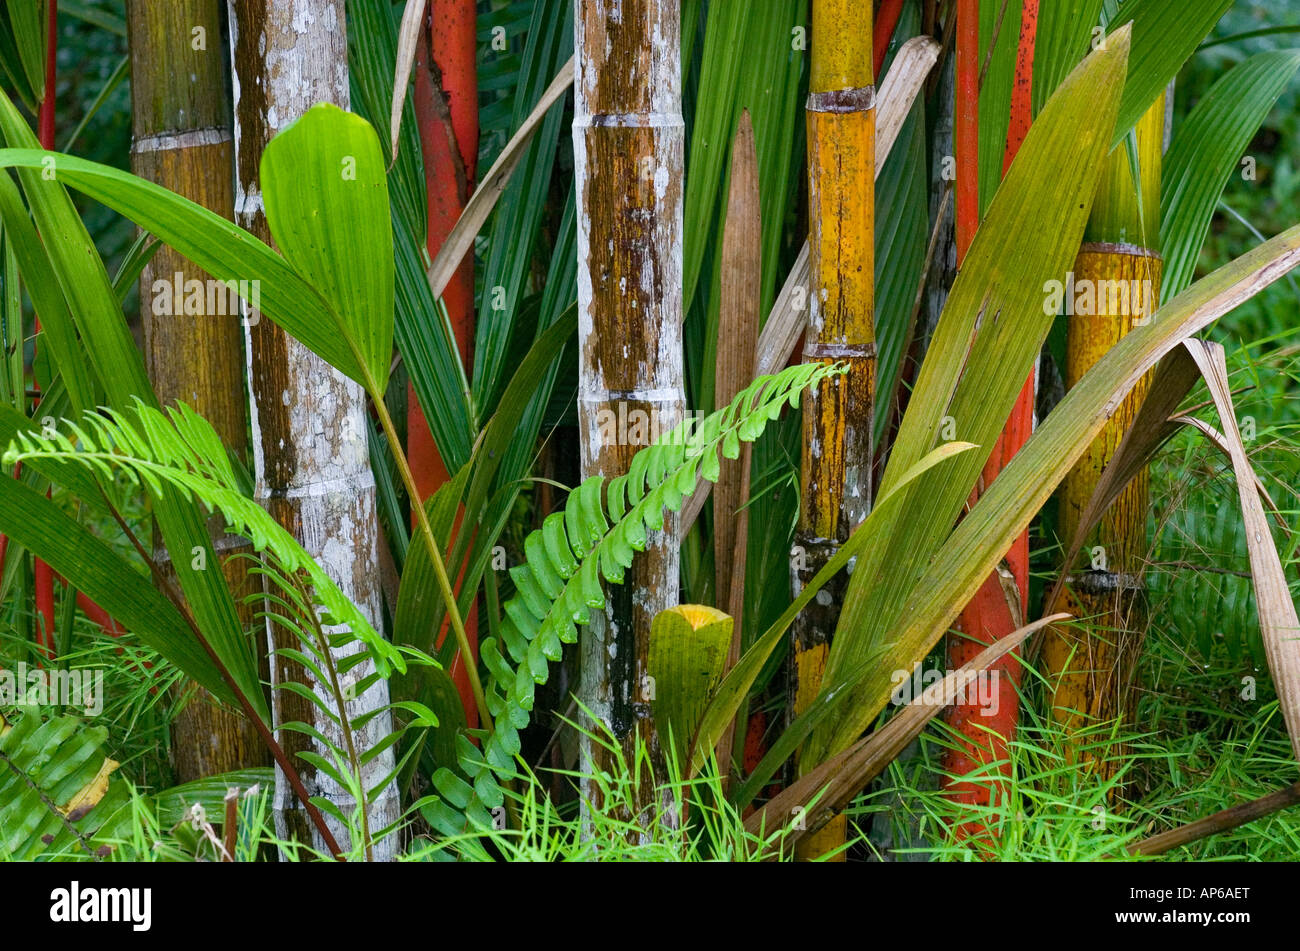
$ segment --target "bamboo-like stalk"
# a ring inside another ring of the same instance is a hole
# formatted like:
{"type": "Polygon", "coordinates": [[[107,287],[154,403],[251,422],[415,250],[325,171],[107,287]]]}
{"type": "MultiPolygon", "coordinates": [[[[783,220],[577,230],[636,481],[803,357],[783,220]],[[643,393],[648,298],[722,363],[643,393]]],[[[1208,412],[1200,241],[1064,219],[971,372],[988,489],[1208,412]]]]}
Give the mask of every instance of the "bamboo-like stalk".
{"type": "MultiPolygon", "coordinates": [[[[1017,726],[1022,669],[1017,653],[1008,653],[989,667],[990,689],[996,692],[997,704],[986,710],[981,704],[957,703],[948,709],[946,719],[964,741],[944,754],[944,772],[956,778],[978,772],[981,780],[949,782],[946,793],[958,802],[988,805],[998,784],[989,782],[991,764],[1005,761],[1017,726]]],[[[947,640],[948,670],[963,667],[987,645],[994,643],[1025,624],[1028,596],[1029,548],[1027,531],[1017,537],[999,570],[991,574],[959,618],[955,632],[947,640]]],[[[1032,84],[1039,0],[1023,0],[1003,172],[1004,176],[1025,138],[1032,119],[1032,84]]],[[[1033,428],[1035,381],[1031,373],[985,465],[975,495],[981,494],[1025,443],[1033,428]]],[[[988,826],[977,821],[958,828],[961,838],[983,838],[988,826]]],[[[978,173],[974,156],[969,156],[970,167],[958,166],[972,178],[978,173]]],[[[970,30],[962,30],[959,42],[970,42],[970,30]]],[[[964,227],[968,243],[974,229],[964,227]]]]}
{"type": "MultiPolygon", "coordinates": [[[[874,326],[874,213],[875,113],[871,7],[851,0],[813,0],[810,85],[806,111],[808,140],[810,285],[808,322],[803,355],[805,362],[848,363],[849,370],[804,395],[800,507],[791,577],[796,594],[821,569],[870,509],[872,490],[871,430],[876,366],[874,326]]],[[[789,712],[796,716],[804,711],[818,692],[842,600],[844,579],[842,575],[811,603],[794,623],[789,712]]],[[[805,854],[818,855],[843,841],[846,824],[842,815],[807,840],[805,854]]]]}
{"type": "Polygon", "coordinates": [[[873,74],[879,75],[888,51],[889,45],[901,15],[904,0],[882,0],[877,11],[873,32],[873,74]]]}
{"type": "MultiPolygon", "coordinates": [[[[476,12],[474,0],[430,0],[428,33],[421,32],[414,68],[414,106],[424,163],[427,200],[427,248],[431,260],[436,259],[474,190],[479,136],[476,52],[476,12]]],[[[407,386],[407,456],[422,500],[427,500],[449,477],[413,387],[407,386]]],[[[472,374],[475,325],[474,254],[468,252],[441,294],[464,367],[472,374]]],[[[451,667],[470,729],[478,726],[478,712],[465,665],[477,662],[476,604],[471,606],[465,617],[465,628],[473,656],[467,659],[458,651],[451,667]]],[[[445,623],[437,642],[440,646],[448,631],[445,623]]],[[[462,575],[465,566],[449,566],[462,575]]]]}
{"type": "MultiPolygon", "coordinates": [[[[178,0],[166,4],[133,0],[126,6],[132,74],[132,171],[233,220],[232,143],[226,57],[221,40],[221,0],[178,0]]],[[[208,300],[217,303],[216,295],[200,294],[202,314],[177,306],[188,280],[206,281],[210,277],[164,244],[141,273],[140,296],[147,369],[161,404],[187,403],[211,423],[226,447],[243,458],[248,448],[242,333],[237,309],[207,313],[208,300]]],[[[270,762],[253,724],[237,713],[218,706],[206,692],[197,687],[197,696],[179,712],[172,724],[171,760],[181,782],[270,762]]],[[[222,572],[236,594],[247,588],[249,561],[236,555],[253,551],[248,541],[223,534],[221,524],[213,522],[214,550],[224,556],[222,564],[208,567],[222,572]]],[[[159,539],[154,544],[154,560],[170,572],[170,561],[159,539]]],[[[241,621],[252,627],[255,611],[241,605],[241,621]]]]}
{"type": "MultiPolygon", "coordinates": [[[[1049,629],[1043,644],[1043,662],[1053,689],[1053,715],[1073,730],[1089,722],[1122,718],[1131,724],[1133,693],[1130,688],[1145,623],[1143,566],[1147,551],[1148,472],[1144,469],[1121,494],[1084,545],[1086,564],[1065,566],[1070,571],[1062,608],[1087,623],[1049,629]]],[[[1135,189],[1127,147],[1118,147],[1109,157],[1065,297],[1074,314],[1069,318],[1065,386],[1071,386],[1139,321],[1151,316],[1157,306],[1162,262],[1158,252],[1160,183],[1166,97],[1162,94],[1135,127],[1141,186],[1135,189]]],[[[1060,537],[1067,542],[1075,536],[1085,505],[1150,386],[1149,374],[1129,394],[1098,438],[1063,482],[1060,492],[1060,537]]],[[[1109,775],[1115,762],[1114,750],[1098,767],[1109,775]]]]}
{"type": "MultiPolygon", "coordinates": [[[[294,535],[377,629],[382,627],[375,484],[366,446],[365,395],[360,388],[267,320],[255,314],[247,345],[256,498],[294,535]]],[[[319,101],[349,107],[344,0],[230,0],[230,38],[235,81],[236,222],[264,240],[270,240],[258,178],[260,155],[272,137],[319,101]]],[[[309,701],[287,690],[273,689],[272,713],[277,726],[288,721],[306,721],[343,747],[338,729],[309,701]]],[[[313,830],[278,769],[273,807],[278,835],[306,840],[313,830]]],[[[347,815],[354,808],[349,793],[299,759],[303,781],[312,794],[327,797],[347,815]]],[[[390,783],[372,800],[368,827],[380,830],[396,820],[399,808],[397,789],[390,783]]],[[[387,705],[388,685],[382,678],[347,704],[346,716],[354,718],[387,705]]],[[[390,715],[382,712],[367,723],[357,737],[360,748],[369,750],[390,731],[390,715]]],[[[281,656],[272,656],[271,683],[306,682],[305,671],[281,656]]],[[[393,769],[391,748],[366,764],[360,781],[369,789],[393,769]]],[[[297,644],[297,638],[279,626],[268,627],[271,648],[297,644]]],[[[311,747],[301,734],[280,730],[280,741],[292,752],[311,747]]],[[[329,684],[313,684],[325,707],[333,707],[329,684]]],[[[391,846],[375,850],[375,858],[391,858],[391,846]]],[[[347,832],[330,820],[341,842],[347,832]]]]}
{"type": "MultiPolygon", "coordinates": [[[[635,453],[679,421],[683,413],[682,322],[683,121],[681,113],[680,14],[676,0],[577,0],[575,27],[575,114],[573,130],[577,204],[579,343],[578,415],[583,476],[623,474],[635,453]]],[[[624,584],[607,590],[608,605],[581,634],[581,700],[629,757],[638,736],[648,741],[653,760],[662,757],[654,731],[647,661],[651,622],[658,612],[677,603],[679,563],[678,516],[669,515],[627,572],[624,584]]],[[[581,752],[585,770],[609,765],[609,752],[584,738],[581,752]]]]}
{"type": "Polygon", "coordinates": [[[979,224],[978,122],[980,61],[979,54],[979,0],[956,0],[951,15],[955,15],[955,78],[953,132],[954,163],[956,167],[954,227],[958,268],[964,259],[979,224]]]}

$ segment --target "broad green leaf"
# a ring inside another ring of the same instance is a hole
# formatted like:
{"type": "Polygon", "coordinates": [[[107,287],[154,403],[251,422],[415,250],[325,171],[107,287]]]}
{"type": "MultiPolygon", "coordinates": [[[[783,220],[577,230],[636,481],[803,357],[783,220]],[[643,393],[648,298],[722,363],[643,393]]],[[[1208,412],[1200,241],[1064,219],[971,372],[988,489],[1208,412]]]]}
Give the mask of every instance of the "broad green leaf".
{"type": "Polygon", "coordinates": [[[1103,0],[1049,0],[1040,4],[1037,37],[1035,47],[1032,97],[1034,114],[1039,113],[1060,84],[1088,52],[1094,29],[1099,28],[1103,0]]]}
{"type": "Polygon", "coordinates": [[[15,81],[16,87],[21,90],[29,105],[36,108],[45,97],[45,69],[48,29],[48,0],[29,0],[29,2],[9,2],[5,4],[5,16],[8,21],[8,30],[1,29],[6,35],[6,47],[12,42],[11,52],[16,54],[16,62],[5,61],[5,70],[15,81]]]}
{"type": "MultiPolygon", "coordinates": [[[[18,173],[47,255],[83,345],[111,407],[124,411],[139,401],[156,408],[156,398],[102,261],[62,185],[70,180],[60,177],[66,165],[78,165],[124,183],[120,191],[154,210],[169,202],[181,202],[205,216],[212,226],[194,228],[200,238],[238,257],[240,241],[261,248],[295,279],[304,298],[295,303],[307,312],[311,295],[321,299],[270,250],[220,217],[160,188],[113,169],[34,149],[37,141],[9,99],[0,90],[0,129],[6,141],[20,149],[0,149],[0,167],[18,166],[18,173]],[[231,228],[240,238],[228,243],[216,236],[221,228],[231,228]],[[55,180],[44,177],[53,169],[55,180]]],[[[156,501],[154,512],[166,548],[179,556],[171,563],[195,621],[256,712],[269,720],[252,646],[244,634],[232,595],[222,572],[195,569],[194,552],[203,551],[203,564],[218,564],[202,513],[194,502],[178,493],[168,493],[156,501]]],[[[203,267],[197,256],[181,250],[203,267]]],[[[68,577],[74,585],[80,584],[73,574],[68,577]]],[[[80,412],[93,407],[73,407],[80,412]]]]}
{"type": "Polygon", "coordinates": [[[1129,0],[1121,7],[1119,16],[1108,25],[1110,32],[1126,23],[1132,22],[1132,50],[1112,142],[1116,146],[1171,80],[1231,5],[1233,0],[1129,0]]]}
{"type": "MultiPolygon", "coordinates": [[[[137,399],[133,407],[134,421],[124,412],[84,416],[79,425],[64,423],[73,434],[20,432],[1,458],[7,464],[44,459],[81,464],[106,475],[120,470],[159,502],[168,498],[197,499],[210,511],[220,511],[230,531],[247,537],[256,551],[273,553],[277,570],[288,576],[300,571],[313,588],[313,597],[331,624],[347,626],[350,637],[365,642],[377,672],[386,677],[392,667],[405,670],[405,657],[383,638],[304,548],[266,509],[245,495],[218,435],[209,423],[182,402],[165,413],[137,399]]],[[[201,566],[189,566],[196,575],[209,573],[201,566]]]]}
{"type": "Polygon", "coordinates": [[[783,639],[790,624],[828,581],[868,547],[868,543],[879,539],[878,529],[905,494],[903,490],[931,469],[977,447],[968,443],[950,442],[929,453],[901,479],[897,489],[883,492],[873,510],[835,554],[809,582],[791,604],[740,659],[718,686],[702,716],[692,744],[689,773],[692,777],[706,762],[726,727],[730,723],[773,652],[783,639]]]}
{"type": "Polygon", "coordinates": [[[979,129],[978,148],[979,202],[981,215],[986,211],[1001,182],[1010,118],[1010,109],[1020,31],[1022,0],[999,0],[979,4],[980,20],[980,42],[979,59],[981,70],[978,110],[979,129]]]}
{"type": "Polygon", "coordinates": [[[81,411],[94,407],[102,401],[103,392],[89,366],[67,306],[42,245],[13,180],[6,174],[0,177],[0,220],[3,224],[6,240],[16,257],[35,311],[41,318],[42,344],[48,348],[63,378],[74,407],[81,411]]]}
{"type": "MultiPolygon", "coordinates": [[[[1108,32],[1130,21],[1133,25],[1130,62],[1112,145],[1119,145],[1131,127],[1168,84],[1230,6],[1233,0],[1127,0],[1106,28],[1108,32]]],[[[1100,29],[1103,0],[1045,0],[1040,5],[1040,17],[1035,50],[1033,100],[1035,114],[1040,112],[1065,77],[1092,47],[1103,41],[1100,29]]]]}
{"type": "MultiPolygon", "coordinates": [[[[114,168],[71,156],[40,151],[8,99],[0,98],[0,119],[11,145],[19,128],[27,132],[21,148],[0,149],[0,166],[24,169],[24,186],[29,180],[40,186],[42,177],[27,170],[54,169],[58,181],[46,185],[67,185],[119,212],[191,260],[218,280],[256,283],[259,311],[346,375],[365,386],[365,375],[345,337],[345,328],[326,300],[282,257],[234,223],[158,185],[114,168]]],[[[91,347],[92,361],[101,366],[117,367],[123,359],[139,363],[138,356],[128,358],[116,343],[110,352],[91,347]]],[[[96,295],[96,282],[83,289],[75,285],[65,295],[96,295]]],[[[38,204],[28,188],[30,203],[38,204]]]]}
{"type": "Polygon", "coordinates": [[[106,755],[103,748],[109,731],[103,726],[91,726],[75,716],[61,716],[45,720],[36,712],[30,711],[18,714],[11,723],[0,716],[0,807],[0,855],[12,861],[30,861],[60,857],[88,859],[101,843],[105,825],[118,813],[126,798],[124,784],[112,777],[120,764],[106,755]]]}
{"type": "Polygon", "coordinates": [[[1239,168],[1244,151],[1276,101],[1300,67],[1300,50],[1262,52],[1235,66],[1215,83],[1175,133],[1165,160],[1161,201],[1162,220],[1160,249],[1165,261],[1160,290],[1162,302],[1173,298],[1190,283],[1218,201],[1229,179],[1239,168]]]}
{"type": "Polygon", "coordinates": [[[832,749],[844,749],[872,723],[889,699],[889,671],[909,668],[928,653],[997,564],[1013,539],[1026,527],[1137,382],[1172,349],[1300,264],[1300,226],[1296,226],[1214,272],[1159,309],[1148,323],[1135,328],[1108,352],[1066,395],[951,534],[909,594],[903,610],[871,655],[875,660],[865,681],[844,697],[845,713],[835,729],[832,749]]]}
{"type": "Polygon", "coordinates": [[[332,307],[337,326],[365,375],[359,380],[376,399],[386,387],[393,342],[394,253],[385,165],[379,139],[369,122],[330,103],[319,103],[268,142],[260,164],[260,180],[270,232],[285,258],[325,299],[332,307]]]}
{"type": "MultiPolygon", "coordinates": [[[[449,471],[458,471],[469,459],[474,433],[468,382],[441,303],[432,295],[425,270],[426,213],[427,207],[421,146],[409,97],[401,128],[399,156],[388,174],[395,256],[395,341],[441,457],[449,471]]],[[[383,141],[389,141],[390,107],[393,97],[399,10],[380,0],[348,4],[349,75],[353,107],[373,124],[383,141]]]]}
{"type": "MultiPolygon", "coordinates": [[[[881,526],[879,542],[863,554],[851,578],[821,689],[838,689],[897,620],[911,591],[957,520],[1041,348],[1053,318],[1045,313],[1045,284],[1063,278],[1074,261],[1105,156],[1108,152],[1128,53],[1128,27],[1109,36],[1106,47],[1091,54],[1064,83],[1030,129],[978,231],[953,287],[921,368],[882,481],[882,492],[896,488],[899,478],[942,438],[953,436],[982,448],[922,477],[910,491],[917,502],[896,509],[898,519],[881,526]]],[[[811,740],[815,747],[827,739],[820,729],[811,740]]]]}
{"type": "Polygon", "coordinates": [[[669,736],[684,754],[713,691],[724,672],[735,620],[723,611],[703,605],[679,605],[663,610],[652,620],[647,667],[653,688],[651,702],[657,734],[667,743],[669,736]]]}
{"type": "Polygon", "coordinates": [[[209,657],[204,652],[178,610],[155,589],[149,578],[124,561],[120,555],[65,513],[52,500],[10,478],[0,476],[0,531],[47,562],[148,646],[157,651],[212,693],[233,705],[234,696],[209,657]]]}

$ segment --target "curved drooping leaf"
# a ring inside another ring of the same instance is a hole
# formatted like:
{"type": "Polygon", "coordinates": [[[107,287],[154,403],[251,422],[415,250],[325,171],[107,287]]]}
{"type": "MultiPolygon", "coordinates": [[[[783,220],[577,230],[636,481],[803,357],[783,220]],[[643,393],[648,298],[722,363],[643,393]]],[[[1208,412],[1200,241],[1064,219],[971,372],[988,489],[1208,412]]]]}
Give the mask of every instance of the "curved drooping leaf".
{"type": "Polygon", "coordinates": [[[1093,30],[1099,25],[1103,0],[1050,0],[1040,4],[1038,26],[1033,65],[1032,103],[1035,116],[1042,109],[1060,84],[1088,52],[1093,30]]]}
{"type": "Polygon", "coordinates": [[[1044,306],[1047,282],[1064,279],[1076,256],[1105,156],[1109,153],[1128,53],[1128,26],[1110,35],[1106,48],[1093,52],[1062,85],[1029,130],[974,239],[950,293],[914,387],[881,482],[881,493],[893,490],[901,477],[941,440],[959,439],[981,447],[921,476],[909,490],[916,503],[897,506],[894,515],[879,523],[879,542],[864,551],[850,579],[837,633],[829,652],[822,690],[837,689],[882,641],[902,614],[907,598],[954,526],[1037,358],[1053,319],[1044,306]]]}
{"type": "MultiPolygon", "coordinates": [[[[1106,28],[1108,32],[1132,22],[1132,50],[1112,145],[1120,145],[1127,133],[1174,76],[1231,5],[1231,0],[1127,0],[1106,28]]],[[[1040,4],[1040,17],[1034,62],[1033,103],[1035,115],[1045,106],[1052,94],[1087,52],[1105,42],[1100,24],[1104,0],[1046,0],[1040,4]]]]}
{"type": "Polygon", "coordinates": [[[866,547],[867,542],[878,538],[876,529],[905,494],[901,491],[930,469],[960,454],[976,448],[972,444],[954,441],[934,449],[904,475],[897,486],[879,497],[873,510],[853,532],[849,538],[808,583],[783,613],[738,661],[714,693],[701,719],[693,744],[688,775],[693,775],[701,769],[729,722],[733,719],[767,661],[797,616],[835,574],[847,566],[866,547]]]}
{"type": "Polygon", "coordinates": [[[66,303],[17,188],[8,174],[0,177],[0,220],[3,224],[6,244],[12,248],[36,313],[42,317],[42,344],[52,353],[75,407],[92,407],[102,401],[103,394],[96,377],[91,372],[66,303]]]}
{"type": "Polygon", "coordinates": [[[1244,447],[1231,394],[1231,388],[1223,346],[1202,341],[1188,342],[1188,350],[1202,374],[1220,420],[1237,487],[1242,521],[1244,525],[1261,635],[1280,709],[1296,759],[1300,761],[1300,622],[1289,587],[1289,583],[1266,517],[1255,474],[1244,447]]]}
{"type": "Polygon", "coordinates": [[[1162,301],[1170,300],[1187,287],[1191,281],[1220,196],[1233,173],[1241,168],[1243,153],[1278,98],[1300,68],[1300,49],[1259,53],[1234,66],[1214,84],[1175,133],[1165,160],[1161,200],[1161,253],[1165,260],[1160,289],[1162,301]]]}
{"type": "MultiPolygon", "coordinates": [[[[912,585],[900,614],[870,656],[876,659],[865,681],[843,699],[845,714],[834,726],[833,742],[817,749],[843,750],[865,730],[889,701],[891,670],[908,669],[927,654],[995,566],[1013,538],[1025,528],[1139,379],[1175,347],[1300,264],[1300,226],[1296,226],[1212,273],[1159,309],[1145,325],[1136,327],[1096,363],[1066,395],[947,538],[920,578],[912,585]]],[[[846,600],[845,617],[856,616],[856,603],[846,600]]]]}
{"type": "Polygon", "coordinates": [[[946,675],[940,683],[934,684],[890,719],[884,727],[859,741],[848,750],[824,762],[800,778],[746,819],[746,829],[755,832],[802,809],[805,821],[792,831],[792,841],[814,832],[836,812],[844,810],[858,793],[895,758],[920,732],[927,722],[947,707],[976,676],[1034,632],[1052,621],[1065,619],[1069,615],[1057,614],[1022,627],[995,642],[961,668],[946,675]]]}
{"type": "Polygon", "coordinates": [[[234,696],[176,608],[160,594],[147,577],[125,562],[117,552],[74,520],[44,495],[6,476],[0,478],[0,532],[34,553],[131,631],[146,645],[157,651],[218,698],[234,705],[234,696]]]}
{"type": "Polygon", "coordinates": [[[394,299],[394,253],[385,165],[377,134],[367,121],[330,103],[321,103],[312,107],[267,143],[260,163],[260,179],[268,226],[283,256],[331,305],[339,329],[367,376],[359,381],[374,393],[383,394],[392,355],[394,299]]]}
{"type": "Polygon", "coordinates": [[[29,109],[35,113],[44,97],[45,85],[45,60],[47,48],[47,31],[45,17],[46,5],[38,2],[23,3],[6,3],[0,19],[0,66],[29,109]]]}

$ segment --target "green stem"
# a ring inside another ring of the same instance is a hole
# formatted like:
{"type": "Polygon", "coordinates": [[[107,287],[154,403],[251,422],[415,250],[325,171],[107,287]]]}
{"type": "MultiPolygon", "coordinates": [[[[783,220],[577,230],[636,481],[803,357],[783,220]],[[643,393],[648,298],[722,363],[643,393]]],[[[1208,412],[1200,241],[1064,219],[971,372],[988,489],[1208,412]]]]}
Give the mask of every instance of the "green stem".
{"type": "Polygon", "coordinates": [[[468,638],[448,574],[412,472],[383,398],[374,387],[370,387],[373,404],[411,501],[411,506],[430,554],[439,587],[464,665],[479,714],[480,724],[490,732],[493,721],[487,707],[477,668],[477,663],[469,644],[468,638]]]}

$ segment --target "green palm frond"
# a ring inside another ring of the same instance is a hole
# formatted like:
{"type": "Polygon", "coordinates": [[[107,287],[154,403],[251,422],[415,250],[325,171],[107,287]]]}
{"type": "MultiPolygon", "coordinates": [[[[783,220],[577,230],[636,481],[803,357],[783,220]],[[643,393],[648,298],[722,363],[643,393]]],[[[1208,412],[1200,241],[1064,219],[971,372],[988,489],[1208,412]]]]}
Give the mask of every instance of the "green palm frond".
{"type": "Polygon", "coordinates": [[[208,422],[183,403],[164,413],[137,400],[131,420],[127,413],[107,409],[84,417],[81,424],[63,420],[65,431],[19,432],[3,456],[6,466],[30,460],[76,462],[111,481],[115,472],[124,473],[132,483],[160,499],[170,490],[199,501],[210,511],[220,511],[232,532],[248,537],[255,550],[272,553],[284,573],[305,572],[328,616],[326,623],[346,625],[355,637],[367,646],[379,672],[386,677],[392,670],[406,671],[405,652],[387,643],[305,550],[262,507],[242,493],[239,480],[218,435],[208,422]]]}

